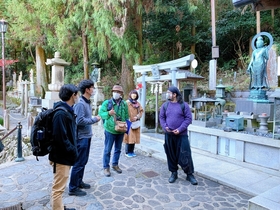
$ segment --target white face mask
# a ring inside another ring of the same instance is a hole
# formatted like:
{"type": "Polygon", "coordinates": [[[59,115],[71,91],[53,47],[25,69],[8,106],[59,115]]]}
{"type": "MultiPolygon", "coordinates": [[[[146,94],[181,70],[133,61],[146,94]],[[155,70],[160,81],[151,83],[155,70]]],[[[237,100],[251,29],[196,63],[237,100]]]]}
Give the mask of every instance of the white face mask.
{"type": "Polygon", "coordinates": [[[172,98],[172,94],[170,93],[166,93],[166,100],[171,100],[172,98]]]}
{"type": "Polygon", "coordinates": [[[76,105],[79,101],[79,98],[80,97],[76,96],[74,98],[74,102],[76,105]]]}
{"type": "Polygon", "coordinates": [[[116,92],[113,92],[113,99],[118,100],[120,98],[120,94],[116,92]]]}

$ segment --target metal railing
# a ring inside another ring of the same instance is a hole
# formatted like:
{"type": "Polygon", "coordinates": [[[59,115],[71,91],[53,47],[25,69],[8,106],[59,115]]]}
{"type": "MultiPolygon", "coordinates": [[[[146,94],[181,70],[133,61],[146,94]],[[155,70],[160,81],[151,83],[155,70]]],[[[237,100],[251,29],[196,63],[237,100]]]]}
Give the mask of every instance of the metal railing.
{"type": "Polygon", "coordinates": [[[16,157],[15,161],[18,162],[24,161],[24,158],[22,156],[22,126],[20,121],[17,126],[11,130],[0,139],[0,152],[4,149],[4,145],[3,145],[2,141],[12,134],[17,128],[18,133],[17,138],[17,159],[16,157]]]}

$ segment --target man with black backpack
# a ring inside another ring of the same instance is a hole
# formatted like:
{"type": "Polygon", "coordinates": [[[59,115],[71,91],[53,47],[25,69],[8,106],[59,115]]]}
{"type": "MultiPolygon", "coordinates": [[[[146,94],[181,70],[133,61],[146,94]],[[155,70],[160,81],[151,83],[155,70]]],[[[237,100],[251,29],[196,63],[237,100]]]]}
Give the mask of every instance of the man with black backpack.
{"type": "Polygon", "coordinates": [[[76,136],[76,126],[75,119],[76,117],[74,113],[73,106],[78,99],[78,88],[74,85],[70,84],[66,84],[61,87],[59,93],[59,97],[62,101],[58,102],[54,104],[54,109],[59,107],[63,107],[65,109],[58,109],[55,113],[52,120],[53,128],[53,136],[54,140],[52,146],[49,156],[50,163],[53,167],[53,171],[54,175],[51,196],[51,204],[53,210],[76,210],[73,208],[66,208],[63,204],[62,195],[65,189],[69,175],[70,168],[73,166],[76,161],[78,154],[76,136]]]}
{"type": "Polygon", "coordinates": [[[84,182],[83,179],[85,167],[88,161],[89,157],[91,141],[92,133],[92,124],[97,123],[101,118],[98,116],[92,116],[92,108],[90,98],[94,93],[94,84],[92,80],[88,79],[87,80],[83,80],[79,83],[78,88],[82,95],[79,99],[78,103],[74,105],[74,111],[77,116],[76,120],[77,126],[77,139],[78,153],[78,157],[76,162],[72,168],[71,173],[69,187],[69,195],[82,196],[86,195],[86,192],[80,189],[89,189],[90,185],[84,182]]]}

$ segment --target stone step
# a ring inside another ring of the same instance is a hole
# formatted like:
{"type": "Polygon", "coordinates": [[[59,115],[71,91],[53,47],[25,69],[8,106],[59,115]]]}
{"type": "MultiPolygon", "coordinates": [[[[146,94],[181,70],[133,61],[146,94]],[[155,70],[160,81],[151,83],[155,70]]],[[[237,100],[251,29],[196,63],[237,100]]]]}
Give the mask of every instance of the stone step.
{"type": "Polygon", "coordinates": [[[249,200],[248,209],[249,210],[279,210],[280,208],[280,198],[279,194],[280,190],[280,185],[278,186],[266,191],[267,192],[262,193],[255,197],[249,200]]]}

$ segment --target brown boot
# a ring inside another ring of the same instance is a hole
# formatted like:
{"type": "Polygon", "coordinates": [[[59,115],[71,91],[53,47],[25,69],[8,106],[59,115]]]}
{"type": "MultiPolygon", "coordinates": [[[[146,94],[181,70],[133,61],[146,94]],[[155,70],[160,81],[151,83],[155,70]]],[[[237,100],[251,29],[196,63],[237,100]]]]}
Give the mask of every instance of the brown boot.
{"type": "Polygon", "coordinates": [[[104,168],[104,174],[106,177],[110,177],[111,176],[110,169],[108,168],[104,168]]]}
{"type": "Polygon", "coordinates": [[[122,173],[122,171],[117,164],[116,166],[112,166],[113,170],[114,170],[118,173],[122,173]]]}

